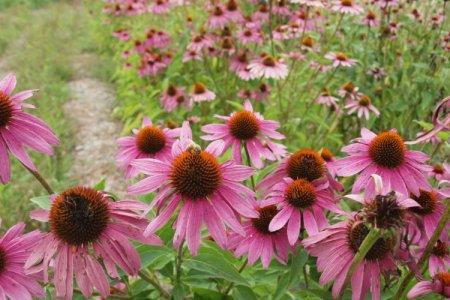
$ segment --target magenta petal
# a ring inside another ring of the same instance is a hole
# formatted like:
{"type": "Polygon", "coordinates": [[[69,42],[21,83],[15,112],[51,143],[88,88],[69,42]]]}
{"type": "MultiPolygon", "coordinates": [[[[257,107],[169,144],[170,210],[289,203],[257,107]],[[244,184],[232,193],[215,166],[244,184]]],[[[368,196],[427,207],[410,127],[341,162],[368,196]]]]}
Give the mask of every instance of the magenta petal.
{"type": "Polygon", "coordinates": [[[170,218],[177,207],[181,199],[180,197],[174,197],[169,203],[165,209],[154,219],[153,219],[145,230],[144,232],[144,236],[147,236],[154,233],[166,223],[170,218]]]}
{"type": "Polygon", "coordinates": [[[0,133],[0,183],[5,184],[10,180],[11,169],[10,168],[10,163],[7,151],[7,147],[0,133]]]}
{"type": "Polygon", "coordinates": [[[10,73],[11,74],[7,74],[4,78],[0,80],[0,91],[3,91],[6,95],[10,95],[11,93],[14,89],[16,85],[16,77],[14,74],[10,73]]]}
{"type": "Polygon", "coordinates": [[[269,230],[272,232],[276,231],[282,228],[288,221],[291,216],[293,210],[295,209],[288,205],[282,209],[282,210],[277,213],[271,221],[269,225],[269,230]]]}
{"type": "Polygon", "coordinates": [[[191,203],[192,207],[188,219],[186,231],[186,237],[187,245],[189,249],[193,256],[197,255],[200,244],[200,232],[203,219],[203,200],[198,200],[195,202],[191,203]]]}
{"type": "Polygon", "coordinates": [[[109,287],[109,283],[105,273],[102,268],[102,267],[99,262],[87,255],[85,258],[86,258],[86,273],[90,280],[94,285],[96,287],[100,294],[103,298],[107,298],[109,294],[110,289],[109,287]]]}
{"type": "Polygon", "coordinates": [[[295,209],[292,212],[292,213],[288,222],[287,231],[288,238],[290,246],[291,245],[295,245],[298,240],[300,232],[301,222],[301,215],[299,211],[295,209]]]}
{"type": "Polygon", "coordinates": [[[85,297],[89,297],[91,295],[93,291],[93,287],[87,273],[86,263],[84,257],[85,253],[76,253],[75,256],[74,272],[78,287],[79,287],[82,293],[85,297]]]}

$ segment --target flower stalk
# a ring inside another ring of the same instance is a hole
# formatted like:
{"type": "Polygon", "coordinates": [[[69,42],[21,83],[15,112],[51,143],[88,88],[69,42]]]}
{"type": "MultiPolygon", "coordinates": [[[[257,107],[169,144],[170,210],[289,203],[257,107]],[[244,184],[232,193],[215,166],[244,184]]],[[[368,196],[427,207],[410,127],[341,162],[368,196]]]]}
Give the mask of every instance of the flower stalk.
{"type": "Polygon", "coordinates": [[[36,179],[42,186],[47,192],[50,195],[54,194],[54,192],[50,185],[49,184],[38,171],[35,171],[31,169],[22,163],[22,164],[36,179]]]}
{"type": "Polygon", "coordinates": [[[152,277],[154,276],[149,273],[144,271],[139,271],[138,273],[141,278],[142,279],[147,282],[151,284],[153,286],[161,293],[162,297],[167,298],[165,299],[170,299],[171,297],[168,291],[167,292],[163,286],[158,282],[156,278],[152,277]]]}

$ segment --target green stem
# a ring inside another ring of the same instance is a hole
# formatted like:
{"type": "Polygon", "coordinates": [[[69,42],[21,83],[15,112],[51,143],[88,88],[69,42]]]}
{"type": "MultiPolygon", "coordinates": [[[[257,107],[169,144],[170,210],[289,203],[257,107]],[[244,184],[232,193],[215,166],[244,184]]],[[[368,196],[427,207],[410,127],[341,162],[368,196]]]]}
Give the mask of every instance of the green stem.
{"type": "Polygon", "coordinates": [[[175,285],[179,284],[181,280],[181,274],[182,270],[181,267],[183,259],[183,247],[184,241],[180,246],[178,250],[178,253],[176,259],[175,280],[175,285]]]}
{"type": "Polygon", "coordinates": [[[38,171],[35,171],[31,169],[22,163],[22,164],[37,180],[44,188],[50,196],[51,195],[55,193],[48,183],[42,176],[38,171]]]}
{"type": "Polygon", "coordinates": [[[352,277],[358,266],[360,264],[372,247],[377,241],[381,236],[381,233],[379,229],[372,227],[360,246],[351,264],[346,276],[344,283],[342,287],[341,294],[345,289],[346,285],[350,282],[352,277]]]}
{"type": "MultiPolygon", "coordinates": [[[[248,259],[245,259],[243,263],[240,268],[239,267],[238,273],[240,273],[244,270],[248,263],[248,259]]],[[[226,288],[224,292],[224,296],[228,295],[229,291],[230,292],[234,285],[233,281],[232,283],[229,284],[227,288],[226,288]]]]}
{"type": "MultiPolygon", "coordinates": [[[[246,156],[247,164],[250,168],[251,166],[251,164],[250,157],[246,142],[244,142],[244,148],[246,156]]],[[[251,175],[251,182],[253,191],[255,191],[255,181],[253,175],[251,175]]]]}
{"type": "Polygon", "coordinates": [[[157,280],[156,278],[149,273],[143,271],[139,271],[138,274],[143,280],[149,283],[153,286],[161,293],[162,297],[167,298],[165,299],[170,299],[171,297],[169,293],[170,292],[167,292],[157,280]]]}
{"type": "MultiPolygon", "coordinates": [[[[424,251],[417,264],[417,270],[421,270],[422,266],[429,258],[433,249],[441,234],[446,225],[450,218],[450,201],[447,200],[446,209],[439,222],[432,236],[428,242],[424,251]]],[[[397,300],[401,299],[406,290],[407,286],[415,274],[414,270],[410,270],[408,274],[404,277],[396,293],[392,299],[397,300]]]]}

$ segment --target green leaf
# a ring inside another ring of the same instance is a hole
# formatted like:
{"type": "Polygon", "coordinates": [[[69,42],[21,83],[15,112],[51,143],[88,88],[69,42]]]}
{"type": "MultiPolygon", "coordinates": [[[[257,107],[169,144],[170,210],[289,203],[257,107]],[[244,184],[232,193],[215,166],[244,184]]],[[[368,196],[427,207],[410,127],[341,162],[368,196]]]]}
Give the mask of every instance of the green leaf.
{"type": "Polygon", "coordinates": [[[142,264],[142,268],[147,268],[151,266],[155,269],[159,269],[174,259],[173,254],[174,253],[172,249],[165,246],[143,245],[137,246],[137,250],[140,255],[142,264]]]}
{"type": "Polygon", "coordinates": [[[236,285],[233,291],[233,296],[235,300],[257,300],[258,298],[251,288],[247,287],[248,286],[236,285]]]}
{"type": "Polygon", "coordinates": [[[218,250],[213,248],[208,247],[204,247],[200,249],[199,254],[195,257],[190,258],[185,261],[185,265],[190,268],[195,269],[202,272],[207,274],[214,278],[220,278],[237,284],[244,285],[248,286],[249,284],[246,279],[239,274],[233,264],[218,250]]]}
{"type": "Polygon", "coordinates": [[[280,276],[278,285],[274,295],[274,300],[280,299],[284,296],[292,283],[296,279],[300,277],[299,275],[303,267],[308,259],[308,254],[304,251],[298,252],[293,255],[289,265],[289,270],[287,273],[280,276]]]}
{"type": "Polygon", "coordinates": [[[46,196],[40,196],[34,197],[30,199],[31,201],[32,202],[36,204],[41,208],[44,209],[49,210],[51,206],[50,199],[48,195],[44,195],[46,196]]]}

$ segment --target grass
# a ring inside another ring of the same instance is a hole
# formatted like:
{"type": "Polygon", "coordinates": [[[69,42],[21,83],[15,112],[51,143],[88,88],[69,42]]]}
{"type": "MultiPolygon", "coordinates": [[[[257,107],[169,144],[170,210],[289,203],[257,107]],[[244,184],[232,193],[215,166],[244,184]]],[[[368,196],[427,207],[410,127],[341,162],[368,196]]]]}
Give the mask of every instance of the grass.
{"type": "MultiPolygon", "coordinates": [[[[72,62],[73,56],[90,47],[86,42],[87,23],[88,14],[82,9],[76,9],[72,6],[63,2],[45,1],[46,5],[34,10],[37,1],[29,1],[24,4],[18,4],[0,11],[1,16],[5,20],[0,29],[0,58],[7,60],[7,70],[16,73],[18,84],[16,91],[27,89],[39,89],[39,93],[29,101],[38,107],[32,113],[40,117],[52,127],[61,141],[61,146],[57,148],[54,157],[48,157],[33,153],[32,157],[39,170],[56,190],[70,183],[68,171],[71,163],[70,151],[73,146],[71,126],[63,114],[63,105],[69,98],[67,83],[73,75],[72,62]]],[[[29,199],[32,197],[45,194],[45,192],[25,170],[21,165],[14,160],[12,171],[13,175],[10,183],[0,187],[0,214],[3,220],[4,228],[9,226],[20,220],[30,221],[28,216],[30,209],[34,208],[29,199]]],[[[0,10],[8,5],[2,4],[0,10]]]]}

